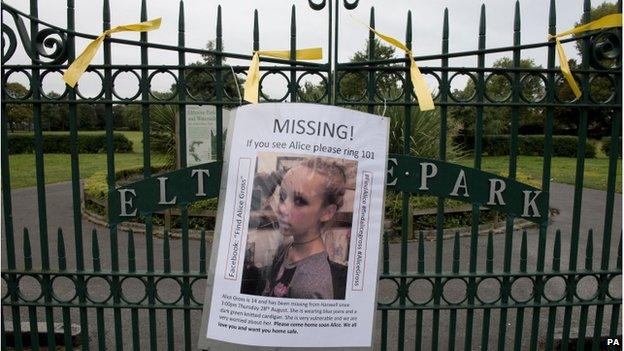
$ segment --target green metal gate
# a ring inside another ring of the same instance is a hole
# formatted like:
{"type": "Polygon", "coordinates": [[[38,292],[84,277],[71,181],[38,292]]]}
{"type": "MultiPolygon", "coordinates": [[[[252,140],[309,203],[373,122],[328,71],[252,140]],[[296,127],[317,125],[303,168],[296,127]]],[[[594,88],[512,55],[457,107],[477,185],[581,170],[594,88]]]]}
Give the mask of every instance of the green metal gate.
{"type": "MultiPolygon", "coordinates": [[[[206,272],[206,232],[202,230],[198,241],[189,239],[188,203],[179,207],[181,241],[156,237],[152,215],[144,217],[146,235],[136,235],[115,225],[89,229],[82,220],[77,113],[80,105],[103,104],[106,126],[106,178],[109,192],[118,186],[116,176],[113,105],[140,105],[143,139],[143,178],[153,177],[150,147],[150,106],[178,105],[179,141],[185,146],[185,108],[189,104],[216,105],[217,160],[222,160],[223,109],[240,105],[236,92],[227,89],[235,74],[244,74],[248,67],[224,65],[224,59],[248,59],[252,56],[223,51],[221,13],[218,7],[214,50],[191,49],[185,46],[184,2],[179,1],[178,46],[149,43],[147,33],[141,33],[139,42],[108,37],[103,44],[104,64],[88,67],[102,80],[101,91],[91,99],[68,87],[59,97],[47,96],[41,87],[45,76],[63,71],[76,57],[75,37],[95,39],[93,35],[75,32],[74,0],[67,0],[67,25],[65,29],[39,20],[37,0],[30,0],[30,13],[24,13],[2,2],[2,194],[3,198],[2,333],[13,332],[12,337],[2,339],[2,350],[49,347],[79,343],[82,349],[194,349],[197,342],[206,272]],[[58,204],[48,202],[45,181],[41,109],[47,104],[60,104],[68,107],[71,161],[71,183],[72,223],[54,233],[50,214],[58,204]],[[32,106],[36,171],[36,210],[28,214],[14,212],[12,204],[22,193],[11,189],[8,104],[32,106]],[[210,94],[194,97],[186,88],[187,79],[196,70],[211,74],[210,94]],[[118,44],[140,47],[141,64],[112,63],[111,54],[118,44]],[[174,77],[176,89],[170,97],[153,96],[149,84],[159,73],[174,77]],[[115,90],[115,80],[124,72],[136,77],[140,88],[135,96],[123,99],[115,90]],[[30,90],[23,96],[8,94],[7,86],[12,74],[24,74],[30,82],[30,90]],[[150,55],[155,49],[178,53],[177,65],[151,65],[150,55]],[[214,64],[188,66],[186,54],[202,54],[214,57],[214,64]],[[13,218],[19,215],[38,217],[38,228],[16,227],[13,218]],[[33,61],[28,64],[10,61],[19,44],[33,61]],[[81,326],[75,340],[69,332],[56,340],[55,328],[68,331],[73,324],[81,326]]],[[[583,48],[582,63],[574,72],[584,93],[578,102],[562,101],[554,89],[563,81],[555,61],[555,41],[521,45],[520,11],[517,2],[510,47],[486,49],[485,5],[481,7],[478,47],[475,51],[449,53],[449,19],[445,11],[441,54],[416,57],[417,61],[440,62],[420,69],[440,87],[435,97],[440,133],[437,160],[447,160],[448,110],[465,106],[474,116],[473,168],[480,170],[482,166],[485,109],[511,109],[508,179],[516,179],[518,168],[518,130],[523,108],[541,109],[544,118],[541,190],[547,197],[551,192],[554,112],[562,108],[578,111],[578,146],[570,232],[549,228],[547,221],[526,231],[515,230],[516,217],[507,213],[503,236],[479,235],[480,203],[472,203],[470,235],[463,239],[458,233],[445,240],[445,198],[437,198],[435,235],[426,243],[422,232],[412,238],[409,192],[399,186],[391,187],[402,193],[402,229],[398,239],[384,236],[377,337],[376,349],[517,349],[605,349],[605,339],[620,336],[621,236],[618,231],[620,213],[615,210],[618,152],[610,152],[606,199],[599,215],[603,224],[602,231],[582,230],[581,221],[589,110],[598,108],[614,110],[610,140],[618,140],[621,132],[621,29],[588,33],[563,42],[578,40],[583,48]],[[520,65],[523,51],[536,49],[547,53],[547,68],[524,68],[520,65]],[[473,96],[458,98],[451,90],[451,80],[461,75],[475,83],[473,96]],[[494,76],[509,82],[510,92],[501,100],[488,95],[486,84],[494,76]],[[591,96],[591,84],[597,76],[610,82],[613,94],[602,102],[591,96]],[[533,101],[521,93],[526,79],[537,79],[544,88],[544,96],[533,101]],[[486,55],[509,53],[513,60],[510,68],[486,67],[486,55]],[[477,67],[452,67],[448,60],[463,57],[476,57],[477,67]],[[607,59],[616,62],[611,68],[601,64],[607,59]],[[513,256],[513,248],[520,246],[519,256],[513,256]],[[569,239],[569,251],[561,244],[569,239]],[[581,284],[593,293],[584,294],[581,284]],[[462,242],[470,249],[462,253],[462,242]]],[[[263,78],[276,73],[287,81],[287,94],[276,100],[261,92],[264,101],[303,101],[310,96],[301,93],[307,76],[318,76],[322,84],[315,101],[380,113],[388,107],[402,112],[402,131],[412,131],[411,117],[418,105],[411,91],[408,59],[375,60],[374,45],[370,45],[367,61],[343,63],[338,61],[338,12],[357,8],[358,1],[309,0],[304,11],[327,11],[329,56],[324,64],[264,58],[263,78]],[[379,83],[390,74],[401,82],[402,88],[392,98],[379,93],[379,83]],[[340,88],[349,75],[362,85],[361,98],[345,97],[340,88]]],[[[548,34],[557,33],[555,2],[550,0],[548,34]]],[[[294,59],[298,32],[292,7],[290,50],[294,59]]],[[[259,19],[255,12],[252,50],[260,50],[259,19]]],[[[102,30],[110,29],[110,1],[104,0],[102,30]]],[[[412,47],[411,12],[407,16],[405,44],[412,47]]],[[[412,138],[394,135],[402,140],[403,155],[410,155],[412,138]]],[[[140,21],[148,20],[146,0],[142,1],[140,21]]],[[[583,17],[589,22],[591,3],[585,0],[583,17]]],[[[179,166],[187,167],[186,153],[179,153],[179,166]]],[[[375,16],[371,8],[370,26],[375,28],[375,16]]]]}

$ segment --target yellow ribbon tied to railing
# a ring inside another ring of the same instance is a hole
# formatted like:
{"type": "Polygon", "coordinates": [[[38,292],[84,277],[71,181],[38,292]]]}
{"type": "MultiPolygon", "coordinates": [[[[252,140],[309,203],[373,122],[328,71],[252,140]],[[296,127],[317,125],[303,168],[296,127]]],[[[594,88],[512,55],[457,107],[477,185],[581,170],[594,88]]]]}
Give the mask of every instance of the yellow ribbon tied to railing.
{"type": "MultiPolygon", "coordinates": [[[[254,52],[251,63],[249,67],[247,78],[244,85],[244,100],[253,103],[258,103],[259,95],[259,86],[260,76],[259,61],[260,56],[270,57],[284,59],[291,59],[291,50],[280,50],[276,51],[266,50],[260,50],[254,52]]],[[[322,48],[319,47],[315,48],[311,48],[296,50],[295,60],[318,60],[323,58],[322,48]]]]}
{"type": "Polygon", "coordinates": [[[357,19],[355,20],[367,27],[376,35],[381,39],[386,42],[404,51],[410,60],[410,77],[412,82],[413,90],[418,100],[418,103],[421,111],[433,110],[435,108],[431,92],[424,77],[420,71],[413,57],[412,51],[404,44],[400,41],[387,35],[381,33],[357,19]]]}
{"type": "Polygon", "coordinates": [[[105,38],[106,37],[114,33],[131,31],[142,32],[154,30],[159,28],[161,24],[161,18],[157,18],[152,20],[134,24],[122,25],[114,27],[105,31],[88,45],[80,55],[69,67],[63,76],[63,80],[71,87],[74,87],[77,82],[89,65],[105,38]]]}
{"type": "Polygon", "coordinates": [[[548,35],[548,40],[555,39],[556,43],[556,48],[559,58],[561,70],[564,77],[575,95],[575,101],[581,97],[582,93],[571,72],[566,54],[560,41],[562,37],[570,35],[579,34],[587,31],[612,28],[622,26],[622,13],[618,14],[613,14],[605,16],[597,20],[576,27],[570,30],[553,35],[548,35]]]}

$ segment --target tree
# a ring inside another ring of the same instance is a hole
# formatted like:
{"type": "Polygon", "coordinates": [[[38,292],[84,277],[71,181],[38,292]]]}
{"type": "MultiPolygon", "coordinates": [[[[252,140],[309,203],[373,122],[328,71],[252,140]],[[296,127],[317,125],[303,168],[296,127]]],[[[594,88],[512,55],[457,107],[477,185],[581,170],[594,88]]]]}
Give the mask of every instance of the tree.
{"type": "MultiPolygon", "coordinates": [[[[216,69],[212,68],[217,62],[218,56],[208,53],[201,53],[202,60],[189,64],[189,68],[184,70],[185,76],[186,88],[189,94],[196,100],[207,100],[214,99],[216,80],[216,69]]],[[[238,97],[238,92],[241,88],[242,83],[238,77],[230,78],[232,76],[228,70],[222,70],[223,74],[223,88],[226,95],[230,97],[238,97]]],[[[215,45],[213,41],[207,41],[206,49],[210,51],[215,50],[215,45]]],[[[177,90],[177,84],[173,83],[170,90],[175,93],[177,90]]],[[[223,64],[225,64],[225,59],[223,59],[223,64]]]]}
{"type": "MultiPolygon", "coordinates": [[[[7,104],[6,109],[8,124],[10,131],[13,132],[17,129],[30,131],[33,119],[33,112],[31,104],[7,104]]],[[[25,98],[28,94],[28,88],[17,82],[6,83],[5,92],[10,98],[17,99],[25,98]]]]}
{"type": "MultiPolygon", "coordinates": [[[[506,106],[502,107],[488,107],[484,108],[483,133],[489,135],[509,133],[512,119],[512,107],[506,106]]],[[[512,91],[513,75],[494,74],[486,76],[485,92],[487,99],[497,102],[509,101],[512,91]]],[[[462,125],[461,135],[474,135],[476,119],[476,112],[474,107],[452,107],[449,112],[450,117],[462,125]]],[[[529,101],[539,101],[545,94],[545,87],[540,77],[524,73],[522,77],[521,93],[523,97],[529,101]]],[[[520,130],[534,131],[543,130],[543,112],[540,108],[522,107],[519,112],[520,117],[519,124],[520,130]]],[[[457,99],[461,101],[469,100],[476,92],[475,82],[470,78],[462,90],[455,89],[452,94],[457,99]]],[[[492,68],[509,68],[513,67],[512,59],[505,57],[494,62],[492,68]]],[[[522,59],[519,67],[523,69],[542,68],[536,65],[533,59],[522,59]]]]}
{"type": "MultiPolygon", "coordinates": [[[[610,135],[612,121],[616,114],[615,109],[604,107],[587,108],[589,116],[588,121],[588,136],[596,138],[600,138],[604,136],[610,135]]],[[[563,108],[555,109],[554,116],[554,131],[558,134],[563,134],[576,135],[579,127],[579,109],[563,108]]],[[[590,95],[597,104],[608,100],[612,97],[615,91],[615,87],[608,78],[603,75],[594,74],[590,74],[590,78],[589,92],[583,92],[590,95]]],[[[591,9],[590,16],[590,21],[596,20],[610,14],[619,13],[618,4],[610,3],[603,3],[591,9]]],[[[573,101],[575,97],[568,85],[562,78],[557,83],[556,90],[558,98],[562,101],[573,101]]],[[[583,57],[584,44],[582,40],[576,40],[576,46],[579,56],[583,57]]],[[[572,71],[581,68],[576,59],[570,59],[568,62],[572,71]]],[[[599,63],[608,68],[617,63],[615,60],[605,59],[599,63]]],[[[586,23],[582,16],[575,25],[576,26],[586,23]]],[[[587,33],[583,33],[579,35],[584,35],[587,33]]],[[[578,38],[579,34],[574,36],[578,38]]]]}

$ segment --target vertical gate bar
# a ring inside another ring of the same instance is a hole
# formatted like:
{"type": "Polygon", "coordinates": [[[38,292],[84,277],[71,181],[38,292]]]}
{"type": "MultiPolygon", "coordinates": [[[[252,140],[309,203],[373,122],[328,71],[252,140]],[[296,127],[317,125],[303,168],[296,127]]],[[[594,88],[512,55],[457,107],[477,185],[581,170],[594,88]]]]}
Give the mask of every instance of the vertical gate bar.
{"type": "MultiPolygon", "coordinates": [[[[37,306],[28,306],[30,332],[31,346],[33,350],[39,350],[39,335],[37,319],[37,306]]],[[[29,236],[29,232],[27,228],[23,228],[23,243],[24,265],[25,270],[28,271],[32,270],[32,253],[30,240],[29,236]]],[[[21,342],[21,336],[20,339],[21,342]]]]}
{"type": "Polygon", "coordinates": [[[206,250],[205,233],[205,229],[203,228],[201,229],[200,238],[200,247],[199,268],[199,274],[203,276],[206,272],[206,250]]]}
{"type": "MultiPolygon", "coordinates": [[[[522,346],[522,340],[525,308],[517,308],[516,313],[515,327],[514,342],[514,351],[520,351],[522,346]]],[[[522,237],[521,245],[520,262],[520,272],[525,273],[527,269],[527,234],[526,230],[523,230],[522,237]]]]}
{"type": "MultiPolygon", "coordinates": [[[[520,79],[520,72],[516,71],[521,67],[521,51],[519,47],[521,44],[521,25],[520,6],[519,1],[516,1],[514,10],[513,57],[513,66],[515,70],[513,74],[512,95],[512,101],[514,105],[512,109],[510,136],[509,178],[516,179],[517,159],[518,129],[520,115],[520,111],[517,105],[520,101],[521,84],[520,79]]],[[[503,307],[500,311],[498,343],[498,350],[503,351],[506,345],[505,338],[506,334],[508,309],[509,297],[511,293],[511,278],[507,275],[503,275],[501,287],[501,304],[503,307]]],[[[506,221],[504,249],[504,255],[503,272],[508,274],[511,270],[511,261],[513,242],[514,222],[514,218],[513,214],[507,214],[506,221]]]]}
{"type": "MultiPolygon", "coordinates": [[[[71,331],[71,323],[70,308],[65,306],[61,308],[62,311],[63,329],[65,349],[69,351],[73,349],[71,331]]],[[[63,233],[61,228],[59,226],[57,233],[57,252],[58,266],[59,272],[66,272],[67,268],[66,261],[66,255],[64,239],[63,233]]],[[[53,288],[51,283],[51,288],[53,288]]]]}
{"type": "MultiPolygon", "coordinates": [[[[166,229],[164,233],[163,246],[163,272],[165,275],[171,273],[170,250],[169,238],[170,236],[169,232],[166,229]]],[[[175,342],[174,339],[173,315],[173,311],[171,308],[167,308],[166,311],[167,346],[169,351],[173,351],[175,342]]]]}
{"type": "MultiPolygon", "coordinates": [[[[455,342],[457,337],[456,332],[457,309],[450,309],[449,332],[449,338],[448,351],[455,351],[455,342]]],[[[452,274],[459,274],[460,258],[460,252],[459,231],[455,231],[454,238],[453,249],[453,253],[452,274]]]]}
{"type": "MultiPolygon", "coordinates": [[[[70,145],[72,201],[74,232],[74,239],[76,263],[76,270],[80,272],[84,271],[84,257],[83,234],[81,210],[81,200],[78,143],[77,109],[76,100],[76,89],[68,89],[68,114],[70,134],[70,145]]],[[[87,307],[81,306],[79,309],[79,314],[81,329],[81,349],[85,351],[89,348],[89,325],[87,311],[87,307]]],[[[67,0],[67,27],[69,32],[75,31],[75,0],[67,0]]],[[[76,276],[76,290],[79,303],[86,304],[85,291],[85,280],[83,275],[80,274],[76,276]]],[[[75,35],[68,33],[67,39],[68,63],[75,61],[75,35]]]]}
{"type": "MultiPolygon", "coordinates": [[[[470,258],[469,269],[470,273],[476,273],[477,263],[478,240],[479,224],[479,204],[473,204],[472,209],[470,252],[470,258]]],[[[476,107],[476,113],[474,161],[474,168],[481,170],[482,146],[482,141],[481,141],[483,125],[483,105],[476,107]]],[[[485,50],[486,30],[485,5],[482,3],[480,15],[478,48],[480,51],[478,55],[478,68],[483,69],[485,65],[485,55],[481,50],[485,50]]],[[[466,335],[464,349],[468,350],[472,348],[472,333],[473,327],[474,309],[470,308],[467,312],[466,321],[466,335]]],[[[467,300],[468,306],[474,306],[476,291],[476,283],[475,278],[472,274],[468,281],[467,292],[467,300]]],[[[484,99],[484,72],[481,69],[477,77],[476,92],[476,98],[478,103],[483,103],[484,99]]]]}
{"type": "MultiPolygon", "coordinates": [[[[132,341],[133,350],[137,351],[140,350],[140,338],[139,319],[138,308],[131,308],[132,341]]],[[[136,260],[134,238],[133,230],[129,228],[128,233],[128,243],[127,247],[128,265],[128,272],[132,273],[136,272],[136,260]]]]}
{"type": "MultiPolygon", "coordinates": [[[[569,268],[570,271],[575,271],[577,267],[577,263],[580,223],[582,204],[584,176],[585,153],[587,138],[587,131],[588,109],[580,109],[580,114],[578,138],[578,145],[575,182],[574,201],[572,214],[571,243],[570,247],[569,268]]],[[[566,306],[564,313],[563,335],[561,344],[564,349],[568,347],[569,337],[573,307],[571,306],[566,306]]],[[[583,45],[581,67],[584,70],[589,69],[590,47],[589,49],[590,39],[586,38],[582,40],[583,45]]],[[[576,286],[575,275],[571,273],[568,277],[568,288],[566,292],[566,302],[571,303],[574,298],[574,293],[576,286]]],[[[586,104],[590,102],[588,98],[589,93],[588,78],[588,74],[582,74],[581,78],[582,103],[586,104]]],[[[591,20],[591,0],[585,0],[583,6],[583,22],[588,24],[591,20]]]]}
{"type": "MultiPolygon", "coordinates": [[[[16,265],[14,234],[12,211],[11,184],[10,179],[9,154],[8,147],[8,118],[6,102],[7,101],[6,90],[3,88],[1,91],[0,138],[0,159],[1,175],[0,180],[2,188],[2,200],[4,228],[4,240],[6,244],[6,252],[7,268],[9,271],[15,269],[16,265]]],[[[14,272],[7,275],[7,289],[10,295],[12,324],[15,335],[21,334],[21,319],[19,307],[13,304],[19,301],[17,276],[14,272]]],[[[3,61],[1,78],[2,87],[7,85],[4,65],[3,61]]],[[[22,348],[21,338],[14,337],[14,344],[16,349],[22,348]]],[[[4,52],[5,42],[3,39],[2,44],[2,52],[4,52]]],[[[2,15],[2,23],[4,23],[4,11],[0,11],[2,15]]]]}
{"type": "MultiPolygon", "coordinates": [[[[340,0],[335,0],[334,28],[333,28],[334,51],[332,56],[331,54],[329,58],[330,65],[329,69],[331,73],[333,68],[334,74],[330,77],[332,86],[330,96],[329,103],[335,105],[338,99],[337,93],[336,93],[338,89],[337,85],[338,75],[338,61],[339,39],[339,26],[340,16],[339,18],[340,0]]],[[[332,1],[334,0],[329,0],[329,13],[330,31],[329,29],[330,44],[329,48],[330,52],[332,47],[331,43],[332,39],[332,31],[331,27],[332,13],[332,1]]]]}
{"type": "MultiPolygon", "coordinates": [[[[424,275],[425,271],[424,240],[423,233],[424,232],[420,231],[418,241],[418,265],[417,270],[419,275],[424,275]]],[[[422,344],[422,335],[423,313],[423,309],[418,309],[416,313],[416,329],[415,346],[418,347],[422,344]]]]}
{"type": "MultiPolygon", "coordinates": [[[[140,32],[140,38],[141,48],[140,52],[141,66],[141,108],[142,128],[143,150],[143,178],[146,179],[151,176],[151,151],[150,128],[149,79],[148,62],[149,58],[148,53],[148,32],[140,32]]],[[[153,215],[150,213],[145,215],[146,266],[147,276],[147,281],[146,288],[148,305],[152,307],[156,304],[155,295],[156,288],[154,278],[150,273],[154,272],[153,224],[153,215]]],[[[150,346],[150,350],[157,351],[157,340],[156,311],[154,308],[148,308],[148,323],[150,346]]],[[[147,9],[146,0],[142,0],[140,18],[142,22],[147,20],[147,9]]]]}
{"type": "MultiPolygon", "coordinates": [[[[215,74],[216,76],[215,82],[216,92],[215,96],[218,103],[216,107],[216,136],[217,140],[215,145],[217,149],[216,154],[217,161],[223,161],[223,105],[221,104],[223,101],[223,90],[224,88],[222,67],[223,59],[221,54],[216,55],[215,65],[217,70],[215,74]]],[[[222,27],[221,6],[218,4],[217,11],[216,38],[216,51],[221,53],[223,49],[222,38],[222,27]]],[[[239,85],[237,76],[233,72],[233,80],[234,84],[239,85]]]]}
{"type": "MultiPolygon", "coordinates": [[[[579,351],[584,351],[585,347],[585,338],[587,326],[586,327],[589,311],[589,305],[582,305],[580,310],[581,310],[578,328],[577,349],[579,351]]],[[[586,245],[585,266],[585,270],[591,271],[592,267],[593,255],[593,231],[591,228],[588,233],[587,241],[586,245]]],[[[597,288],[600,289],[600,284],[597,288]]]]}
{"type": "MultiPolygon", "coordinates": [[[[550,350],[553,349],[554,337],[554,333],[556,317],[557,308],[558,307],[554,306],[549,307],[547,330],[546,339],[546,350],[550,350]]],[[[553,250],[552,271],[555,272],[559,272],[560,268],[561,239],[561,232],[558,228],[556,231],[553,250]]]]}
{"type": "MultiPolygon", "coordinates": [[[[388,320],[388,310],[381,310],[381,336],[380,340],[381,344],[381,350],[384,351],[387,349],[387,342],[388,320]]],[[[382,271],[384,275],[389,274],[389,241],[388,234],[387,230],[384,230],[383,241],[383,260],[382,271]]]]}
{"type": "MultiPolygon", "coordinates": [[[[148,51],[148,32],[141,32],[140,36],[141,50],[140,48],[141,71],[141,109],[143,152],[143,178],[146,179],[151,176],[151,151],[150,128],[150,106],[149,102],[150,96],[149,88],[150,90],[148,64],[149,60],[148,51]]],[[[154,278],[150,273],[154,272],[153,222],[153,217],[151,213],[147,213],[145,217],[146,266],[147,275],[146,280],[147,301],[149,306],[153,307],[156,301],[155,296],[156,287],[154,278]]],[[[154,308],[148,308],[148,322],[150,350],[157,351],[157,335],[156,312],[154,308]]],[[[147,7],[146,0],[142,0],[141,5],[140,18],[142,22],[147,20],[147,7]]]]}
{"type": "MultiPolygon", "coordinates": [[[[601,254],[601,271],[607,270],[609,266],[614,210],[614,201],[616,189],[617,165],[619,152],[612,151],[609,156],[609,167],[607,181],[607,186],[604,225],[601,254]]],[[[608,276],[605,274],[600,274],[600,280],[604,283],[598,293],[598,299],[599,303],[596,308],[596,316],[593,341],[592,344],[592,351],[597,351],[600,345],[601,333],[604,314],[604,303],[608,287],[608,276]]],[[[610,140],[611,140],[612,150],[620,150],[617,146],[619,143],[621,130],[622,108],[616,109],[615,116],[612,120],[612,124],[610,140]]],[[[616,73],[613,78],[615,82],[615,102],[622,102],[622,76],[616,73]]],[[[618,5],[619,13],[622,13],[622,2],[619,0],[618,5]]]]}
{"type": "MultiPolygon", "coordinates": [[[[179,69],[178,76],[178,98],[179,108],[178,112],[179,120],[179,157],[180,163],[179,167],[184,169],[187,165],[186,138],[186,95],[185,72],[183,67],[179,69]]],[[[186,307],[190,306],[190,281],[188,275],[185,274],[182,280],[182,287],[181,291],[185,308],[183,310],[184,340],[184,350],[191,350],[191,330],[190,310],[186,307]]],[[[182,249],[182,272],[187,273],[190,271],[189,247],[188,208],[184,203],[180,208],[181,215],[182,249]]],[[[178,63],[180,67],[186,66],[185,53],[185,24],[184,1],[180,0],[179,5],[178,36],[178,63]]]]}
{"type": "MultiPolygon", "coordinates": [[[[546,108],[546,119],[543,164],[541,186],[543,193],[548,193],[550,189],[551,163],[552,151],[552,141],[554,110],[552,105],[555,101],[555,76],[554,72],[555,64],[555,44],[552,40],[548,45],[547,62],[548,71],[547,78],[546,101],[548,105],[546,108]]],[[[539,228],[536,272],[544,272],[548,223],[542,223],[539,228]]],[[[540,318],[540,307],[534,307],[532,311],[530,349],[535,350],[537,346],[540,318]]],[[[543,276],[538,274],[535,278],[533,296],[534,304],[538,305],[541,301],[544,285],[543,276]]],[[[548,31],[550,35],[556,35],[556,4],[555,0],[550,0],[548,31]]]]}
{"type": "MultiPolygon", "coordinates": [[[[1,331],[3,336],[6,335],[6,329],[4,323],[4,309],[0,308],[0,323],[1,331]]],[[[0,337],[0,350],[5,351],[7,351],[6,341],[6,337],[2,337],[1,339],[0,337]]],[[[2,23],[4,23],[3,20],[2,23]]]]}
{"type": "MultiPolygon", "coordinates": [[[[107,144],[107,182],[109,193],[115,190],[115,177],[113,126],[114,124],[112,110],[112,88],[111,59],[111,44],[108,38],[106,38],[103,45],[104,59],[104,94],[106,102],[104,105],[105,121],[107,144]]],[[[118,231],[117,224],[109,222],[110,231],[111,272],[119,272],[118,253],[118,231]]],[[[123,341],[121,312],[120,307],[114,307],[113,309],[115,336],[115,346],[117,350],[123,349],[123,341]]],[[[111,289],[114,305],[118,306],[121,302],[120,297],[120,293],[119,276],[113,275],[111,278],[111,289]]],[[[110,0],[104,0],[103,7],[103,31],[110,29],[110,0]]],[[[111,212],[114,207],[112,203],[112,196],[108,196],[108,218],[112,218],[113,214],[111,212]]]]}
{"type": "MultiPolygon", "coordinates": [[[[617,335],[617,331],[621,331],[621,327],[619,325],[619,318],[620,310],[622,306],[621,304],[613,304],[611,311],[611,317],[609,335],[617,335]]],[[[617,259],[617,264],[616,266],[617,270],[621,270],[622,266],[622,237],[620,236],[617,252],[618,252],[617,259]]],[[[610,344],[609,350],[614,350],[615,346],[610,344]]]]}
{"type": "MultiPolygon", "coordinates": [[[[37,199],[39,219],[39,232],[42,270],[46,271],[50,269],[47,223],[46,194],[45,183],[43,149],[42,120],[41,112],[40,74],[36,44],[35,36],[38,31],[38,23],[34,21],[30,21],[31,39],[31,51],[33,54],[32,65],[33,63],[32,76],[30,84],[32,92],[35,146],[35,158],[37,193],[37,199]]],[[[48,347],[55,349],[54,328],[54,311],[51,305],[52,300],[50,282],[50,278],[47,274],[42,277],[41,286],[46,304],[45,311],[45,318],[46,322],[48,347]]],[[[30,16],[38,18],[38,7],[37,0],[30,0],[30,16]]]]}
{"type": "MultiPolygon", "coordinates": [[[[491,308],[485,308],[483,314],[482,332],[481,345],[481,350],[488,350],[489,343],[490,325],[491,312],[491,308]]],[[[486,254],[486,274],[492,274],[493,270],[493,238],[492,229],[488,233],[487,241],[486,254]]]]}
{"type": "MultiPolygon", "coordinates": [[[[98,349],[102,351],[106,350],[106,341],[104,317],[104,307],[96,307],[96,321],[98,333],[98,349]]],[[[93,272],[97,273],[101,271],[100,256],[100,252],[98,239],[98,235],[95,227],[92,231],[92,258],[93,272]]]]}
{"type": "MultiPolygon", "coordinates": [[[[296,60],[296,11],[294,3],[291,8],[290,38],[290,60],[296,60]]],[[[294,70],[297,64],[291,64],[290,67],[294,69],[290,71],[290,83],[289,87],[290,101],[295,103],[297,100],[297,71],[294,70]]]]}
{"type": "MultiPolygon", "coordinates": [[[[441,161],[446,161],[446,147],[447,141],[446,137],[447,131],[447,119],[448,109],[447,105],[449,88],[448,85],[448,71],[443,69],[441,73],[440,96],[440,100],[443,105],[439,107],[440,113],[439,152],[438,156],[441,161]]],[[[436,225],[435,272],[438,275],[442,272],[443,239],[444,229],[444,216],[445,206],[443,197],[437,197],[436,225]]],[[[449,47],[449,31],[448,8],[444,8],[442,42],[441,48],[442,52],[441,66],[444,68],[448,67],[449,60],[447,55],[449,47]]],[[[442,289],[440,276],[436,276],[433,286],[434,296],[434,306],[439,306],[442,294],[442,289]]],[[[436,308],[433,312],[433,317],[434,335],[432,338],[433,345],[437,344],[440,310],[436,308]]],[[[449,336],[452,336],[451,332],[455,327],[457,309],[452,309],[450,313],[451,321],[451,326],[449,330],[449,336]]],[[[455,346],[455,338],[449,338],[449,350],[453,350],[455,346]]],[[[455,244],[459,244],[457,239],[455,244]]]]}
{"type": "MultiPolygon", "coordinates": [[[[374,110],[375,107],[373,103],[375,99],[375,75],[373,69],[368,70],[367,89],[367,112],[373,114],[374,110]]],[[[375,60],[375,35],[373,31],[369,30],[368,33],[369,34],[368,41],[367,56],[369,61],[375,60]]],[[[375,27],[375,11],[374,7],[370,7],[370,11],[369,26],[374,29],[375,27]]]]}
{"type": "MultiPolygon", "coordinates": [[[[401,238],[400,269],[401,275],[398,294],[400,307],[404,307],[406,303],[406,296],[408,292],[407,282],[404,275],[407,271],[407,253],[408,238],[413,236],[412,228],[410,224],[411,221],[410,196],[405,190],[402,194],[402,220],[401,229],[402,233],[401,238]]],[[[412,84],[410,75],[406,73],[406,80],[404,97],[403,126],[403,137],[404,141],[403,148],[403,155],[410,155],[411,144],[410,141],[412,127],[411,126],[411,105],[412,101],[410,89],[412,84]]],[[[405,338],[405,320],[406,310],[402,308],[398,312],[399,323],[398,328],[398,351],[404,350],[405,338]]],[[[410,51],[412,48],[411,12],[408,12],[408,21],[406,31],[406,38],[405,45],[410,51]]],[[[375,80],[374,72],[369,70],[369,87],[374,90],[375,80]]],[[[369,48],[374,48],[374,33],[369,32],[369,48]]],[[[371,27],[374,28],[374,8],[371,8],[371,27]]],[[[375,96],[373,91],[372,98],[369,94],[369,102],[373,102],[375,96]]],[[[406,57],[405,66],[409,68],[409,61],[406,57]]],[[[375,51],[371,51],[372,57],[375,51]]]]}

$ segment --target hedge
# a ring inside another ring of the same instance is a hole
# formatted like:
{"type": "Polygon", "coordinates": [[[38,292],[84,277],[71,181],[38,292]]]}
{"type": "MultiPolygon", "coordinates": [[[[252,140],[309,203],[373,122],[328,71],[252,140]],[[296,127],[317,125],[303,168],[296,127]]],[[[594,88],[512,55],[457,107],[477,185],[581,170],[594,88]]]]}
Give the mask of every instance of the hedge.
{"type": "MultiPolygon", "coordinates": [[[[482,153],[492,156],[506,156],[510,154],[510,135],[486,135],[482,137],[482,153]]],[[[544,152],[544,135],[518,135],[518,155],[533,156],[542,156],[544,152]]],[[[570,157],[577,157],[577,148],[578,138],[575,136],[552,136],[553,156],[570,157]]],[[[474,137],[470,136],[459,136],[455,138],[455,142],[470,150],[474,147],[474,137]]],[[[596,147],[592,144],[587,142],[585,152],[585,158],[596,158],[596,147]]]]}
{"type": "MultiPolygon", "coordinates": [[[[604,138],[603,143],[601,148],[603,152],[604,152],[606,156],[610,156],[612,143],[611,142],[611,138],[604,138]]],[[[618,138],[618,143],[617,147],[618,153],[618,157],[621,157],[621,150],[622,146],[621,142],[621,138],[618,138]]]]}
{"type": "MultiPolygon", "coordinates": [[[[99,134],[78,134],[78,153],[97,153],[106,151],[106,133],[99,134]]],[[[47,134],[43,133],[43,153],[63,153],[70,154],[70,134],[47,134]]],[[[34,135],[28,134],[9,134],[8,139],[9,154],[20,154],[35,153],[35,148],[34,135]]],[[[117,153],[127,153],[132,152],[132,143],[124,134],[113,133],[114,144],[114,151],[117,153]]]]}

